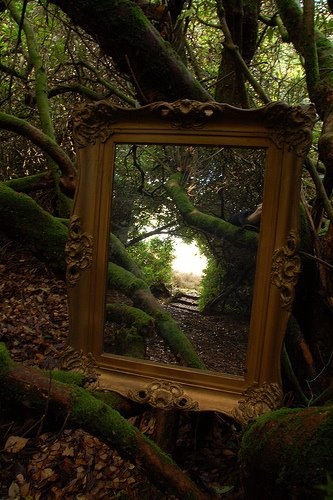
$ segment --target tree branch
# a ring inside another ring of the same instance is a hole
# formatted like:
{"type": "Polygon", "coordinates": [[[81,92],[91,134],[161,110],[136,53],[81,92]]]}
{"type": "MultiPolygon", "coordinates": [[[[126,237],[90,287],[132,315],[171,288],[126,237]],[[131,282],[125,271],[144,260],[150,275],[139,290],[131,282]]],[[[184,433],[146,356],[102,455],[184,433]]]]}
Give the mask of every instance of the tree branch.
{"type": "Polygon", "coordinates": [[[214,98],[197,82],[178,56],[147,19],[140,8],[135,3],[128,0],[112,0],[96,2],[95,0],[79,0],[72,2],[65,0],[52,0],[53,4],[58,5],[71,19],[73,23],[79,25],[97,41],[104,52],[112,57],[120,70],[131,76],[129,69],[130,67],[141,90],[148,102],[163,100],[171,101],[182,98],[193,99],[201,101],[208,101],[214,98]]]}
{"type": "Polygon", "coordinates": [[[75,176],[76,174],[73,163],[67,155],[62,149],[54,140],[26,121],[16,117],[15,116],[0,112],[0,127],[6,130],[8,130],[20,135],[28,139],[37,146],[41,148],[43,152],[50,156],[58,165],[61,171],[64,176],[75,176]]]}
{"type": "Polygon", "coordinates": [[[193,206],[180,184],[181,174],[178,173],[171,176],[166,185],[167,192],[174,201],[184,220],[189,226],[212,236],[224,238],[232,243],[236,246],[256,249],[258,242],[258,233],[243,228],[239,228],[215,216],[208,215],[200,211],[193,206]]]}

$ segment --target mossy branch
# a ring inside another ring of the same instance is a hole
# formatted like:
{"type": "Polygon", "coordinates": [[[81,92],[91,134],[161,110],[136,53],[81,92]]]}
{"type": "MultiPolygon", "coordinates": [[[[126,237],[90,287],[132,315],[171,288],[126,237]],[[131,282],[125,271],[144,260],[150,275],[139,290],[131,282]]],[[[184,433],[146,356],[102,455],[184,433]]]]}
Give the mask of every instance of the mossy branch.
{"type": "Polygon", "coordinates": [[[55,134],[51,117],[47,95],[48,91],[47,78],[42,59],[32,26],[26,18],[21,19],[21,13],[18,9],[14,1],[10,0],[3,0],[5,5],[18,26],[22,26],[22,28],[26,38],[27,46],[30,60],[34,68],[35,76],[35,90],[36,100],[43,132],[55,141],[55,134]]]}
{"type": "Polygon", "coordinates": [[[208,101],[214,98],[199,84],[174,50],[160,35],[150,22],[136,3],[129,0],[102,0],[97,3],[93,0],[78,0],[72,3],[65,0],[52,0],[52,3],[58,6],[67,14],[74,24],[78,25],[91,35],[99,44],[104,53],[112,57],[120,70],[130,76],[139,96],[143,102],[151,102],[159,100],[165,100],[172,101],[183,98],[208,101]]]}
{"type": "Polygon", "coordinates": [[[137,278],[144,279],[144,275],[138,266],[129,255],[123,243],[111,232],[110,237],[109,256],[112,261],[122,267],[136,276],[137,278]]]}
{"type": "Polygon", "coordinates": [[[232,243],[236,246],[242,247],[246,247],[250,249],[256,249],[258,242],[258,234],[252,231],[236,227],[229,223],[217,217],[206,214],[200,211],[194,207],[185,192],[180,183],[182,175],[178,173],[171,176],[166,185],[167,192],[174,201],[184,220],[190,227],[216,237],[224,238],[232,243]]]}
{"type": "MultiPolygon", "coordinates": [[[[15,2],[11,0],[3,0],[4,4],[7,8],[15,22],[21,27],[25,35],[30,61],[34,69],[35,79],[35,96],[41,128],[44,134],[54,143],[56,143],[56,138],[48,98],[48,87],[47,74],[44,67],[43,61],[33,28],[26,16],[22,19],[21,13],[18,9],[15,2]]],[[[53,174],[55,185],[55,192],[57,196],[57,206],[59,215],[68,216],[71,208],[71,203],[68,198],[64,195],[60,188],[60,183],[61,171],[58,162],[53,160],[51,155],[47,162],[53,174]]]]}
{"type": "Polygon", "coordinates": [[[333,457],[332,453],[333,439],[333,406],[329,405],[324,407],[316,407],[304,409],[283,409],[268,413],[258,418],[244,433],[239,456],[243,474],[246,498],[270,498],[273,491],[275,498],[324,498],[319,494],[318,485],[326,483],[326,473],[333,470],[333,457]]]}
{"type": "Polygon", "coordinates": [[[6,113],[0,112],[0,128],[11,131],[24,137],[40,148],[45,153],[51,157],[56,162],[64,176],[68,176],[75,175],[75,170],[72,161],[59,145],[51,138],[36,127],[30,124],[27,121],[6,113]]]}
{"type": "Polygon", "coordinates": [[[65,245],[68,233],[67,228],[63,221],[54,217],[44,210],[31,198],[27,195],[22,193],[18,193],[3,183],[0,183],[0,225],[3,232],[13,239],[17,239],[26,244],[33,253],[41,260],[47,263],[55,271],[63,273],[65,269],[65,245]]]}

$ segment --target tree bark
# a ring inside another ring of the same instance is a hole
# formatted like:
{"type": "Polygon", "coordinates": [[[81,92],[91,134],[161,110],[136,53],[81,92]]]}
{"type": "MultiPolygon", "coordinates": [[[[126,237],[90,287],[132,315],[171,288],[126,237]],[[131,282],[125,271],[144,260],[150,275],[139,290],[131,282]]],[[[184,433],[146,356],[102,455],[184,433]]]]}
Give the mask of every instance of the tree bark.
{"type": "Polygon", "coordinates": [[[215,93],[216,100],[220,102],[225,102],[245,108],[250,107],[247,92],[245,85],[246,78],[239,60],[242,57],[244,65],[249,65],[256,50],[258,27],[259,5],[260,1],[246,0],[219,0],[217,3],[217,13],[218,13],[224,38],[221,62],[219,69],[215,93]]]}
{"type": "Polygon", "coordinates": [[[70,420],[80,425],[86,430],[99,437],[108,444],[116,448],[120,454],[128,458],[137,466],[142,468],[151,481],[162,490],[170,493],[181,499],[195,499],[202,500],[212,498],[207,493],[200,490],[180,469],[171,458],[158,448],[155,443],[150,440],[121,416],[119,412],[95,397],[88,391],[82,388],[64,384],[51,379],[38,370],[13,364],[3,344],[0,344],[0,392],[1,400],[8,400],[34,408],[44,410],[47,401],[52,414],[62,418],[68,413],[70,420]]]}
{"type": "MultiPolygon", "coordinates": [[[[333,189],[333,101],[332,96],[333,92],[333,77],[332,72],[327,70],[332,66],[333,50],[333,44],[331,40],[325,36],[318,30],[313,28],[309,31],[312,25],[309,19],[309,12],[304,14],[298,1],[294,0],[276,0],[281,18],[287,29],[290,39],[298,53],[304,58],[304,68],[306,73],[307,85],[310,99],[315,103],[318,114],[323,121],[322,132],[318,144],[319,152],[319,156],[326,168],[326,173],[323,181],[328,196],[330,197],[333,189]]],[[[317,221],[321,221],[322,205],[318,197],[315,207],[317,221]]]]}

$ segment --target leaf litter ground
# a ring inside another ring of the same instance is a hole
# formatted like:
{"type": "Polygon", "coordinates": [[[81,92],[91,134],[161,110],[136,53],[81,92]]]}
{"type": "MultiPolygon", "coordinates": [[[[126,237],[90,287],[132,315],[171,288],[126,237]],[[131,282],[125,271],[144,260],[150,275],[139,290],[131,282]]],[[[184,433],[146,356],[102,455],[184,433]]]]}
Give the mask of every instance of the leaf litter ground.
{"type": "MultiPolygon", "coordinates": [[[[98,439],[81,429],[66,426],[66,414],[63,421],[50,426],[49,419],[45,419],[27,407],[15,413],[0,402],[0,499],[83,500],[122,498],[127,499],[170,499],[175,498],[156,489],[139,469],[98,439]]],[[[5,239],[0,240],[0,271],[1,275],[0,292],[0,341],[5,343],[14,361],[48,370],[58,368],[61,355],[66,345],[68,330],[68,315],[65,283],[22,247],[5,239]]],[[[237,457],[240,435],[239,429],[220,415],[215,413],[194,414],[185,412],[180,414],[173,452],[173,457],[182,469],[204,489],[211,489],[219,497],[227,500],[244,498],[240,482],[237,457]]],[[[129,420],[152,439],[155,434],[156,412],[152,409],[129,420]]],[[[178,321],[191,324],[198,323],[198,314],[193,320],[184,312],[175,312],[178,321]]],[[[212,327],[207,322],[206,329],[212,327]]],[[[203,317],[200,321],[208,321],[203,317]]]]}

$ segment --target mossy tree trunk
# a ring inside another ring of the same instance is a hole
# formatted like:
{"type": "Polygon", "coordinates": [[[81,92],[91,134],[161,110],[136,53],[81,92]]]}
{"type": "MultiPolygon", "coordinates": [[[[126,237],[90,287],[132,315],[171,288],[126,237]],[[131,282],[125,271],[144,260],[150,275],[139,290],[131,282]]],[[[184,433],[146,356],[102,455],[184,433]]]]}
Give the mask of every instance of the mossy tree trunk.
{"type": "MultiPolygon", "coordinates": [[[[333,185],[333,103],[332,99],[333,79],[332,71],[326,70],[332,66],[333,56],[333,42],[314,27],[314,12],[308,8],[302,9],[298,0],[276,0],[280,15],[287,30],[290,39],[298,53],[304,58],[304,66],[309,97],[315,103],[317,111],[323,123],[322,132],[318,143],[319,151],[319,157],[325,166],[326,170],[323,182],[328,197],[332,195],[333,185]]],[[[323,204],[319,194],[313,210],[317,227],[322,217],[323,204]]]]}
{"type": "Polygon", "coordinates": [[[30,124],[28,121],[6,113],[0,112],[0,128],[6,130],[14,132],[24,137],[37,146],[55,162],[64,177],[74,177],[76,173],[74,167],[73,163],[69,157],[61,147],[57,143],[54,139],[36,127],[30,124]]]}
{"type": "Polygon", "coordinates": [[[243,58],[244,62],[249,65],[255,53],[257,46],[258,24],[259,8],[260,2],[251,0],[217,0],[217,9],[222,31],[225,37],[222,50],[221,64],[220,64],[215,92],[215,97],[217,101],[227,103],[244,108],[250,108],[250,103],[245,84],[246,79],[239,61],[238,55],[243,58]],[[228,78],[224,77],[228,74],[228,78]]]}
{"type": "Polygon", "coordinates": [[[182,98],[190,98],[202,101],[211,100],[212,96],[197,82],[168,42],[164,41],[140,8],[133,2],[129,0],[81,0],[70,2],[66,0],[55,0],[51,2],[60,7],[70,18],[73,23],[79,25],[97,41],[104,52],[112,57],[120,70],[128,74],[136,87],[138,101],[144,103],[162,100],[167,100],[171,101],[182,98]]]}
{"type": "MultiPolygon", "coordinates": [[[[47,74],[45,70],[43,61],[33,28],[28,20],[26,15],[22,16],[14,1],[10,0],[3,0],[4,5],[8,10],[11,16],[25,35],[30,63],[34,69],[35,77],[35,96],[41,127],[44,133],[51,141],[56,142],[55,133],[48,98],[48,87],[47,74]]],[[[60,179],[62,174],[57,162],[49,157],[48,164],[53,175],[56,198],[57,211],[60,216],[68,216],[70,212],[71,204],[69,200],[60,188],[60,179]]]]}
{"type": "Polygon", "coordinates": [[[259,417],[243,435],[240,453],[240,461],[243,473],[244,483],[248,500],[265,500],[269,498],[273,500],[287,499],[302,500],[317,500],[331,497],[325,496],[323,490],[319,487],[327,484],[327,475],[333,473],[333,406],[317,407],[305,409],[284,409],[259,417]]]}
{"type": "Polygon", "coordinates": [[[200,211],[194,207],[181,184],[182,174],[178,173],[172,175],[166,184],[166,189],[168,194],[173,200],[183,219],[187,225],[197,230],[216,237],[222,237],[236,246],[243,247],[253,250],[257,249],[258,239],[258,233],[237,227],[215,216],[210,215],[200,211]]]}

